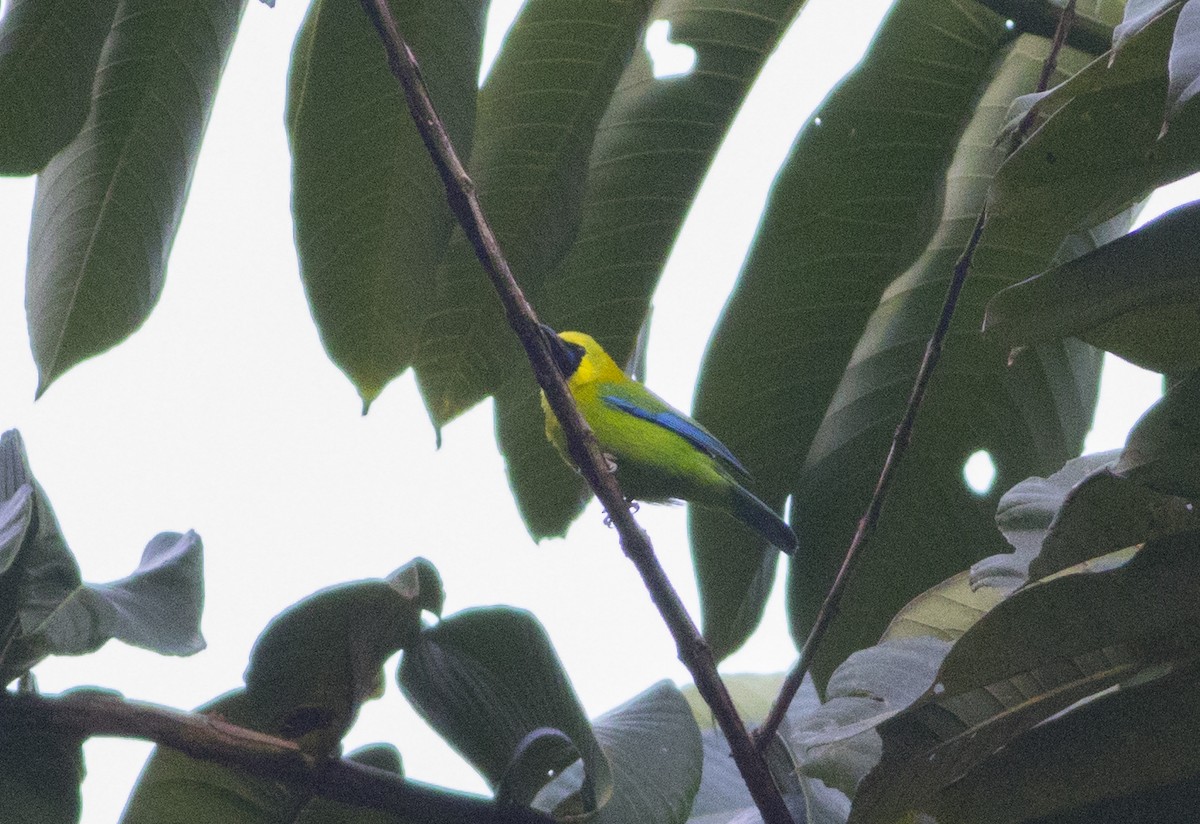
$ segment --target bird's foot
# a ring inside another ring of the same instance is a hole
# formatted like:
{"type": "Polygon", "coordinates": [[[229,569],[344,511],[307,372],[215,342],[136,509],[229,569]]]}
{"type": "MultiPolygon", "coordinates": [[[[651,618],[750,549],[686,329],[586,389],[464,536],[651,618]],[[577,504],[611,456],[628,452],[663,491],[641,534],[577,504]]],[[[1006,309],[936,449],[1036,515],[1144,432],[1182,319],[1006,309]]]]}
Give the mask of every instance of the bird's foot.
{"type": "MultiPolygon", "coordinates": [[[[640,509],[640,504],[636,501],[627,498],[626,503],[631,514],[637,513],[640,509]]],[[[603,520],[604,526],[611,528],[613,527],[613,521],[612,516],[605,511],[605,516],[603,520]]]]}
{"type": "Polygon", "coordinates": [[[608,470],[613,473],[616,473],[618,469],[618,465],[615,456],[609,453],[602,453],[602,456],[605,461],[608,470]]]}

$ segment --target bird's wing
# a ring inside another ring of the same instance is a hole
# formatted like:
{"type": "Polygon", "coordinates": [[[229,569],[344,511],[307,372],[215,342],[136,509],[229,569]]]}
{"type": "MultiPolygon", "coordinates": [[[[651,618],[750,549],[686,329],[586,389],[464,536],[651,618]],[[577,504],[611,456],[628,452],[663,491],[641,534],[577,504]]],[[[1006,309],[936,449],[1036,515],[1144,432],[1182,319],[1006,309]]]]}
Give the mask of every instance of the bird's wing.
{"type": "Polygon", "coordinates": [[[748,479],[751,475],[727,447],[703,427],[647,390],[644,397],[634,400],[612,391],[600,395],[601,400],[607,405],[641,419],[651,422],[679,435],[701,451],[724,462],[748,479]]]}

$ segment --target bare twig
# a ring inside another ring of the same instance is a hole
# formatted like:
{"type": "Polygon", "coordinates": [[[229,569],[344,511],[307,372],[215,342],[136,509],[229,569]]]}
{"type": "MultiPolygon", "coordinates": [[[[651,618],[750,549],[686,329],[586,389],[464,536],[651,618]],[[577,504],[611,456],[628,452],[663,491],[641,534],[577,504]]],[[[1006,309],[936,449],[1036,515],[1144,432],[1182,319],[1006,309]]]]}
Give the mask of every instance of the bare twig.
{"type": "Polygon", "coordinates": [[[491,799],[438,788],[343,759],[316,758],[301,751],[296,742],[267,735],[229,723],[215,716],[184,712],[155,705],[127,700],[117,695],[92,689],[56,696],[0,692],[0,730],[33,729],[40,735],[54,734],[82,739],[93,736],[132,738],[155,742],[193,757],[230,767],[260,778],[282,782],[318,798],[392,813],[407,819],[437,822],[473,821],[488,824],[551,824],[553,818],[525,807],[498,805],[491,799]]]}
{"type": "MultiPolygon", "coordinates": [[[[874,533],[894,475],[910,443],[913,427],[934,370],[940,358],[955,309],[986,222],[986,207],[980,212],[967,245],[956,263],[937,323],[928,343],[904,414],[895,431],[890,448],[866,511],[859,521],[853,538],[831,587],[820,607],[797,662],[787,676],[764,722],[754,732],[755,744],[763,752],[774,737],[825,635],[835,616],[851,572],[874,533]]],[[[1044,62],[1037,88],[1038,92],[1046,90],[1074,16],[1075,0],[1070,0],[1062,11],[1050,50],[1044,62]]],[[[1020,124],[1010,145],[1009,155],[1019,147],[1034,119],[1028,115],[1020,124]]]]}
{"type": "Polygon", "coordinates": [[[620,536],[621,548],[634,564],[675,641],[679,659],[689,670],[700,694],[712,709],[749,791],[767,824],[791,824],[792,820],[782,798],[720,678],[712,653],[656,558],[650,540],[631,515],[628,505],[553,361],[536,316],[519,287],[478,200],[474,185],[461,161],[432,102],[413,53],[399,33],[385,0],[360,0],[383,42],[390,69],[400,83],[410,112],[446,188],[448,203],[472,244],[503,305],[510,325],[524,346],[536,377],[565,433],[572,458],[606,510],[620,536]]]}

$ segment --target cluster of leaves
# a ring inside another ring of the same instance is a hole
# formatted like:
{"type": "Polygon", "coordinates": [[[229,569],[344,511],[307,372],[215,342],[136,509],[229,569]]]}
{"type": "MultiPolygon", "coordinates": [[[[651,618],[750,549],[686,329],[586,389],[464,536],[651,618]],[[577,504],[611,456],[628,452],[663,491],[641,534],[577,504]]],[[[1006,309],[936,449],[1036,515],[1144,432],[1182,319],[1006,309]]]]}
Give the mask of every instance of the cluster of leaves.
{"type": "MultiPolygon", "coordinates": [[[[0,685],[6,686],[20,678],[23,688],[31,688],[30,669],[49,655],[86,655],[113,638],[164,654],[189,655],[205,648],[199,625],[203,601],[202,544],[196,533],[160,533],[147,544],[137,569],[126,578],[105,584],[85,583],[44,492],[32,475],[20,435],[10,430],[0,437],[0,685]]],[[[72,821],[78,818],[82,763],[81,740],[56,739],[37,729],[5,729],[0,737],[0,819],[7,821],[72,821]]]]}
{"type": "MultiPolygon", "coordinates": [[[[1200,168],[1200,0],[1086,2],[1048,90],[1034,95],[1058,2],[897,0],[868,54],[796,139],[702,369],[696,412],[755,472],[763,499],[790,511],[801,545],[790,580],[792,632],[803,638],[874,484],[953,266],[983,209],[988,216],[946,348],[874,542],[815,665],[827,703],[797,702],[769,761],[796,814],[818,822],[898,822],[920,811],[941,821],[1104,820],[1146,812],[1168,819],[1200,779],[1197,689],[1200,427],[1195,266],[1190,253],[1200,211],[1189,206],[1124,237],[1133,210],[1153,188],[1200,168]],[[1096,346],[1171,375],[1170,388],[1119,453],[1076,459],[1095,399],[1100,356],[1096,346]],[[981,448],[993,455],[1003,496],[971,494],[959,479],[963,459],[981,448]]],[[[736,108],[803,1],[529,0],[485,85],[476,89],[484,4],[393,1],[393,8],[528,297],[552,326],[588,329],[620,360],[632,352],[664,259],[736,108]],[[697,56],[691,75],[658,81],[638,44],[648,19],[664,19],[697,56]]],[[[425,624],[443,602],[435,570],[418,560],[387,578],[322,591],[280,616],[259,639],[242,689],[219,698],[206,710],[332,756],[393,651],[405,651],[397,678],[413,705],[489,780],[498,800],[568,817],[663,823],[753,821],[749,800],[712,729],[703,732],[676,688],[662,684],[589,722],[535,618],[504,607],[471,610],[425,624]]],[[[305,288],[326,349],[368,404],[395,375],[413,367],[435,427],[492,394],[509,476],[533,536],[560,535],[581,507],[580,488],[545,445],[532,380],[408,118],[371,27],[353,2],[314,0],[295,45],[287,114],[294,166],[293,208],[305,288]]],[[[129,336],[153,308],[219,77],[243,4],[95,0],[80,14],[50,0],[15,0],[0,23],[0,172],[38,175],[26,299],[41,392],[69,367],[129,336]]],[[[46,655],[87,652],[113,636],[174,654],[198,649],[199,541],[193,534],[155,537],[134,576],[107,586],[84,585],[14,435],[0,443],[0,670],[7,685],[46,655]]],[[[125,820],[311,821],[377,819],[166,750],[151,758],[125,820]]],[[[692,512],[691,529],[706,635],[719,657],[734,651],[758,624],[777,561],[753,535],[711,513],[692,512]]],[[[33,742],[4,747],[1,796],[66,821],[78,812],[79,741],[33,742]]],[[[399,773],[399,754],[388,744],[356,756],[399,773]]]]}

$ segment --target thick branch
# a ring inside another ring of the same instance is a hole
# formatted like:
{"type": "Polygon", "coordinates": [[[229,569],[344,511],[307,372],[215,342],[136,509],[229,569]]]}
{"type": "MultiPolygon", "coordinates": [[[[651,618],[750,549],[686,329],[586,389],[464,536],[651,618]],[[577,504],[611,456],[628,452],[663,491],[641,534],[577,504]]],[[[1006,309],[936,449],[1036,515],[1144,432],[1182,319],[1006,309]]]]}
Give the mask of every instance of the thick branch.
{"type": "MultiPolygon", "coordinates": [[[[895,431],[890,448],[866,511],[859,521],[853,538],[831,587],[817,614],[798,661],[789,673],[767,717],[754,734],[757,747],[763,752],[774,737],[828,629],[836,615],[851,572],[876,530],[881,512],[896,471],[910,443],[913,427],[934,371],[939,361],[957,304],[986,222],[986,208],[981,210],[966,248],[956,263],[938,320],[929,340],[904,414],[895,431]]],[[[1057,29],[1039,79],[1037,91],[1045,91],[1074,17],[1075,0],[1069,0],[1060,15],[1057,29]]],[[[1027,116],[1018,127],[1009,149],[1009,155],[1019,147],[1033,121],[1033,116],[1027,116]]]]}
{"type": "Polygon", "coordinates": [[[82,738],[101,736],[147,740],[179,751],[191,757],[220,764],[263,779],[281,782],[320,798],[431,822],[471,821],[486,824],[552,824],[553,818],[523,807],[498,805],[491,799],[437,788],[347,760],[315,757],[302,752],[296,743],[234,725],[214,716],[184,712],[126,699],[99,691],[79,691],[54,697],[0,692],[0,730],[28,725],[40,733],[82,738]]]}
{"type": "Polygon", "coordinates": [[[412,52],[397,29],[385,0],[360,0],[383,42],[391,71],[400,83],[410,112],[446,188],[448,202],[476,252],[503,305],[509,322],[525,348],[535,375],[563,429],[574,461],[618,530],[623,551],[635,565],[675,641],[679,658],[689,670],[700,693],[712,710],[730,746],[735,761],[766,824],[791,824],[791,817],[720,678],[710,650],[656,558],[650,540],[631,515],[629,507],[554,363],[534,312],[521,291],[483,211],[472,182],[435,109],[412,52]]]}

